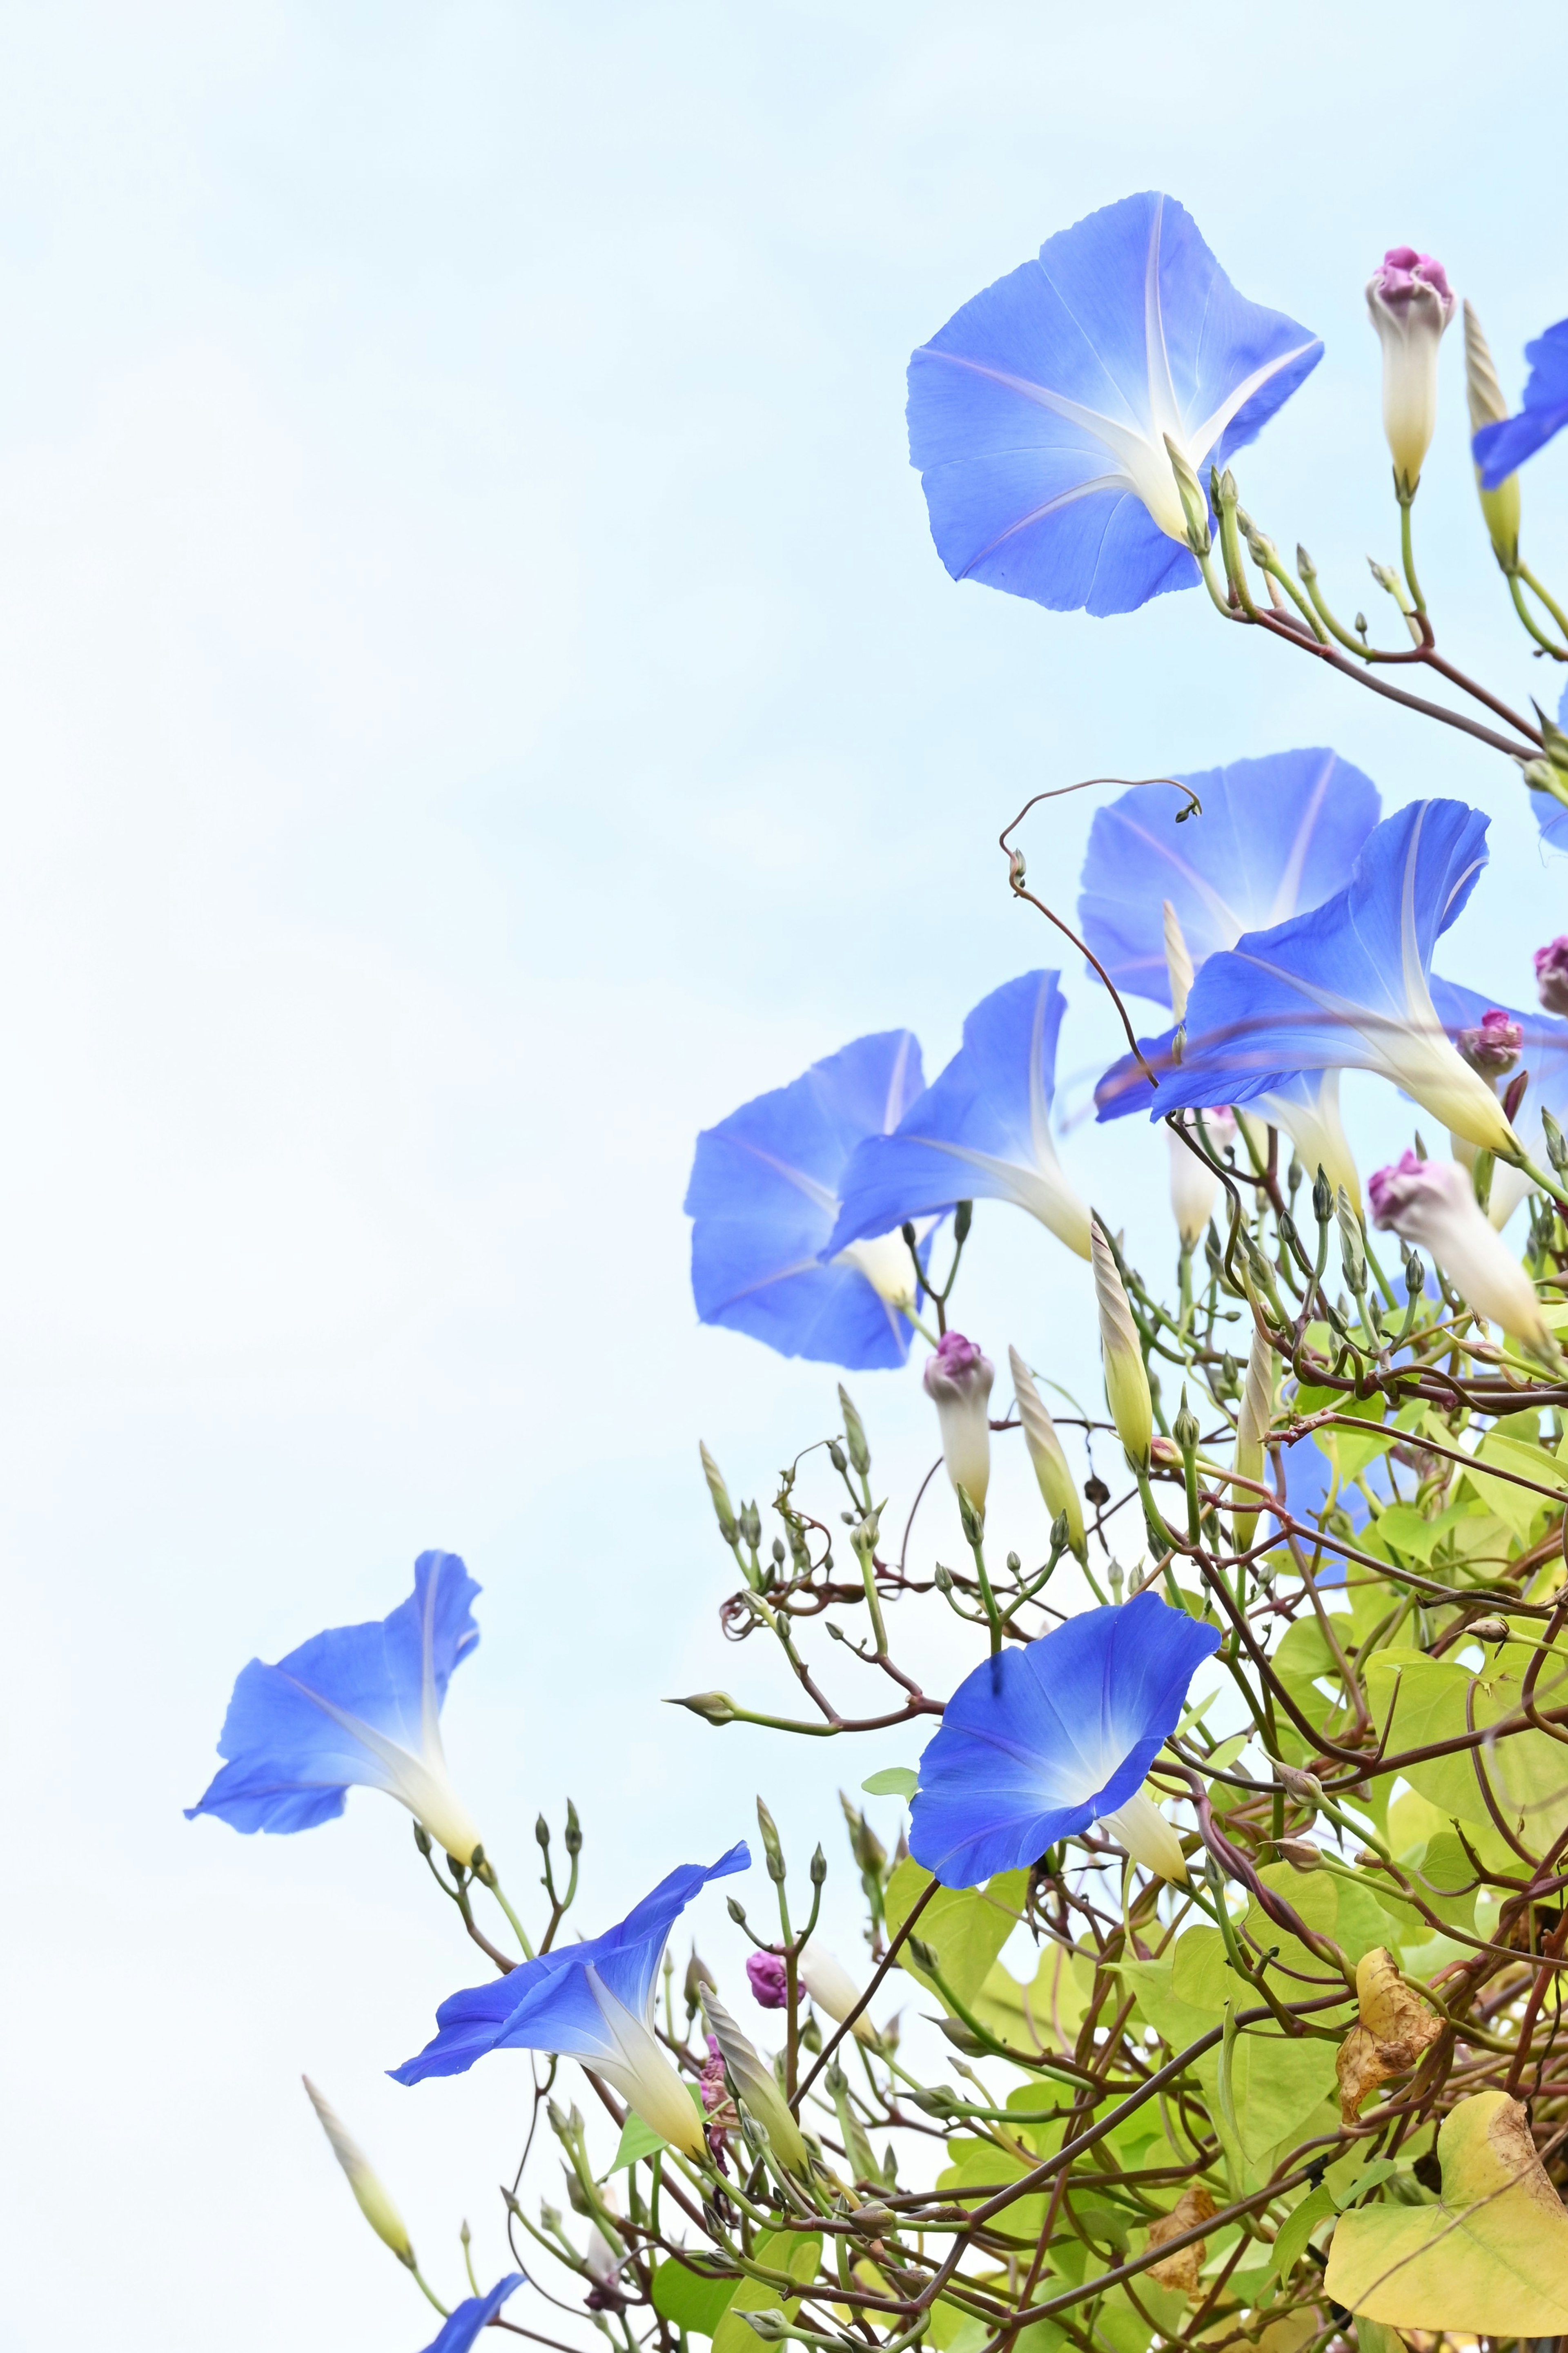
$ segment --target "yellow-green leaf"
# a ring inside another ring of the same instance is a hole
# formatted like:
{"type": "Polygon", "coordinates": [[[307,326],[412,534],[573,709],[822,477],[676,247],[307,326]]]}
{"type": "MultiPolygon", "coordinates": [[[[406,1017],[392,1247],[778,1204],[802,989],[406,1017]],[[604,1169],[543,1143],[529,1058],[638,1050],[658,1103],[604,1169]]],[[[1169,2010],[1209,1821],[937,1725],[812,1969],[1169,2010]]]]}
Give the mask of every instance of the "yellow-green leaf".
{"type": "MultiPolygon", "coordinates": [[[[756,2353],[760,2340],[741,2315],[748,2312],[784,2310],[786,2301],[779,2292],[763,2283],[743,2278],[737,2285],[713,2335],[713,2353],[756,2353]]],[[[804,2285],[815,2277],[820,2264],[822,2242],[819,2235],[783,2232],[760,2235],[754,2250],[757,2263],[785,2273],[804,2285]]]]}
{"type": "Polygon", "coordinates": [[[1415,2208],[1387,2204],[1344,2215],[1336,2228],[1324,2284],[1327,2295],[1357,2314],[1400,2329],[1426,2328],[1500,2337],[1552,2336],[1568,2329],[1568,2217],[1539,2161],[1524,2109],[1498,2091],[1462,2100],[1444,2122],[1437,2140],[1444,2191],[1437,2204],[1415,2208]]]}
{"type": "Polygon", "coordinates": [[[652,2277],[652,2299],[655,2309],[664,2318],[687,2333],[711,2337],[721,2322],[739,2283],[733,2278],[710,2279],[673,2257],[659,2263],[652,2277]]]}
{"type": "MultiPolygon", "coordinates": [[[[1017,1871],[996,1875],[984,1889],[941,1889],[921,1913],[913,1934],[935,1951],[943,1978],[959,2000],[968,2006],[981,1989],[1010,1934],[1020,1920],[1027,1883],[1026,1873],[1017,1871]]],[[[931,1880],[931,1875],[909,1857],[895,1870],[885,1894],[886,1916],[889,1936],[896,1934],[931,1880]]],[[[922,1984],[930,1980],[902,1954],[901,1965],[922,1984]]]]}
{"type": "MultiPolygon", "coordinates": [[[[1313,2038],[1288,2039],[1279,2034],[1247,2031],[1237,2036],[1231,2053],[1231,2087],[1244,2158],[1255,2165],[1321,2104],[1335,2084],[1335,2045],[1313,2038]]],[[[1217,2116],[1221,2052],[1216,2046],[1196,2062],[1196,2070],[1205,2089],[1211,2116],[1217,2116]]]]}

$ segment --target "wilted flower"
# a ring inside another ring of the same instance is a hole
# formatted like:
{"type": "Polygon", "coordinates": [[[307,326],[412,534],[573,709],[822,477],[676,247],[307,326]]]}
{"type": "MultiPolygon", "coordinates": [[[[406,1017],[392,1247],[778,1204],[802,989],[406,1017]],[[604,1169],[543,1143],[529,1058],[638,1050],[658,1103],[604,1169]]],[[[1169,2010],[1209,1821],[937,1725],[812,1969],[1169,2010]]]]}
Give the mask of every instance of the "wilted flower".
{"type": "Polygon", "coordinates": [[[1488,1079],[1508,1074],[1517,1065],[1523,1039],[1523,1028],[1503,1009],[1493,1008],[1484,1013],[1479,1025],[1460,1030],[1454,1040],[1459,1051],[1470,1067],[1488,1079]]]}
{"type": "Polygon", "coordinates": [[[1384,349],[1383,405],[1384,426],[1402,497],[1413,495],[1436,427],[1438,345],[1458,307],[1440,262],[1406,246],[1390,249],[1366,286],[1368,311],[1384,349]]]}
{"type": "Polygon", "coordinates": [[[1016,1347],[1009,1347],[1009,1361],[1017,1408],[1026,1446],[1040,1490],[1053,1523],[1065,1516],[1071,1549],[1081,1561],[1086,1552],[1082,1502],[1054,1424],[1026,1365],[1016,1347]]]}
{"type": "MultiPolygon", "coordinates": [[[[1467,300],[1463,305],[1468,403],[1472,440],[1487,427],[1505,421],[1509,413],[1489,351],[1472,306],[1467,300]]],[[[1493,549],[1505,572],[1513,573],[1518,564],[1521,496],[1516,474],[1510,472],[1494,487],[1488,487],[1479,462],[1476,470],[1479,499],[1493,549]]]]}
{"type": "Polygon", "coordinates": [[[701,2126],[682,2081],[660,2048],[655,2030],[654,1997],[664,1948],[675,1920],[709,1880],[750,1868],[750,1849],[741,1841],[711,1867],[682,1866],[671,1873],[617,1926],[600,1936],[524,1961],[505,1977],[458,1992],[438,2007],[437,2034],[424,2050],[392,2073],[402,2084],[466,2072],[482,2056],[503,2048],[536,2050],[576,2058],[608,2080],[652,2130],[689,2155],[700,2155],[705,2147],[701,2126]]]}
{"type": "Polygon", "coordinates": [[[910,1847],[915,1859],[947,1886],[973,1886],[997,1872],[1030,1865],[1055,1841],[1101,1820],[1140,1861],[1167,1878],[1186,1875],[1175,1833],[1142,1790],[1144,1776],[1178,1719],[1194,1669],[1218,1646],[1218,1631],[1174,1610],[1147,1588],[1128,1603],[1088,1610],[1033,1643],[1005,1650],[965,1677],[948,1704],[941,1728],[923,1753],[911,1811],[910,1847]]]}
{"type": "Polygon", "coordinates": [[[377,1788],[403,1803],[441,1849],[466,1865],[479,1844],[479,1833],[450,1784],[440,1739],[439,1714],[451,1672],[479,1640],[469,1605],[480,1589],[457,1555],[428,1551],[416,1560],[415,1592],[383,1621],[325,1630],[272,1665],[253,1659],[237,1681],[217,1747],[226,1761],[186,1819],[215,1813],[241,1831],[295,1832],[341,1815],[350,1786],[377,1788]]]}
{"type": "Polygon", "coordinates": [[[1136,1325],[1109,1240],[1097,1220],[1092,1230],[1092,1261],[1101,1345],[1104,1384],[1112,1419],[1130,1461],[1140,1471],[1148,1469],[1152,1434],[1152,1406],[1147,1374],[1136,1325]]]}
{"type": "Polygon", "coordinates": [[[1369,1181],[1369,1195],[1376,1226],[1395,1231],[1403,1241],[1425,1250],[1443,1270],[1471,1308],[1537,1354],[1553,1360],[1557,1353],[1532,1283],[1479,1208],[1467,1171],[1456,1162],[1423,1161],[1408,1149],[1399,1162],[1376,1172],[1369,1181]]]}
{"type": "Polygon", "coordinates": [[[721,2109],[730,2097],[725,2078],[723,2059],[717,2038],[710,2031],[705,2037],[709,2055],[702,2064],[700,2074],[700,2092],[704,2110],[710,2115],[721,2109]]]}
{"type": "Polygon", "coordinates": [[[944,1463],[954,1489],[963,1488],[977,1511],[983,1511],[989,1482],[990,1461],[988,1403],[994,1369],[979,1347],[961,1334],[950,1329],[942,1338],[934,1354],[926,1360],[922,1385],[937,1408],[944,1463]]]}
{"type": "Polygon", "coordinates": [[[762,2008],[776,2010],[785,2009],[787,2001],[787,1973],[784,1958],[770,1952],[753,1951],[746,1957],[745,1968],[753,1996],[762,2008]]]}
{"type": "Polygon", "coordinates": [[[1559,935],[1545,946],[1535,951],[1533,959],[1538,994],[1542,1006],[1550,1012],[1560,1015],[1568,1014],[1568,935],[1559,935]]]}

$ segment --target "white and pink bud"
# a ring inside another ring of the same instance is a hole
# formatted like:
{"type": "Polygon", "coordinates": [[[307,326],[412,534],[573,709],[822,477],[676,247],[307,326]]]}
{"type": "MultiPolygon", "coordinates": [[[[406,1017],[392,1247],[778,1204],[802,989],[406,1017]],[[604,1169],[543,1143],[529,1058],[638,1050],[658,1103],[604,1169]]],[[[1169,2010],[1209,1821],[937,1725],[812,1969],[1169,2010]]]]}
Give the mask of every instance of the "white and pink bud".
{"type": "Polygon", "coordinates": [[[923,1387],[937,1408],[944,1464],[954,1489],[963,1488],[978,1513],[984,1511],[990,1470],[989,1398],[994,1376],[994,1367],[978,1346],[955,1330],[945,1333],[923,1370],[923,1387]]]}
{"type": "Polygon", "coordinates": [[[1568,1015],[1568,935],[1559,935],[1546,945],[1535,951],[1533,959],[1538,996],[1543,1009],[1557,1015],[1568,1015]]]}
{"type": "Polygon", "coordinates": [[[1367,309],[1383,347],[1383,419],[1401,497],[1413,496],[1434,434],[1436,415],[1438,345],[1458,308],[1441,263],[1405,246],[1390,248],[1366,286],[1367,309]]]}
{"type": "Polygon", "coordinates": [[[1420,1160],[1408,1149],[1399,1162],[1374,1173],[1367,1186],[1374,1222],[1380,1229],[1395,1232],[1404,1242],[1428,1253],[1475,1313],[1500,1325],[1507,1335],[1548,1361],[1555,1361],[1557,1353],[1532,1283],[1478,1205],[1468,1173],[1456,1161],[1420,1160]]]}

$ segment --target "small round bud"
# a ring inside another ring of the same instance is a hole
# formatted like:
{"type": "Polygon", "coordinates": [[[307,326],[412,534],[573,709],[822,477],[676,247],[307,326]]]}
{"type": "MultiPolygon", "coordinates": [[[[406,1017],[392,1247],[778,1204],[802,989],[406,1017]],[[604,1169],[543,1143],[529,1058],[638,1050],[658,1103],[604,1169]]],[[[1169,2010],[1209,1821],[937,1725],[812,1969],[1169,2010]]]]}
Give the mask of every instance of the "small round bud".
{"type": "Polygon", "coordinates": [[[746,1914],[744,1908],[737,1899],[731,1897],[727,1899],[727,1909],[731,1921],[738,1926],[745,1926],[746,1914]]]}
{"type": "Polygon", "coordinates": [[[569,1798],[567,1801],[564,1842],[568,1855],[574,1858],[581,1851],[583,1843],[583,1835],[578,1816],[574,1803],[569,1798]]]}
{"type": "Polygon", "coordinates": [[[827,1873],[826,1858],[819,1842],[814,1851],[809,1868],[811,1883],[818,1888],[825,1883],[827,1873]]]}
{"type": "Polygon", "coordinates": [[[542,1850],[548,1850],[551,1841],[551,1831],[544,1816],[542,1811],[537,1817],[534,1831],[536,1841],[542,1850]]]}
{"type": "Polygon", "coordinates": [[[1005,1565],[1009,1573],[1015,1577],[1020,1575],[1022,1565],[1021,1558],[1016,1551],[1011,1550],[1006,1555],[1005,1565]]]}
{"type": "Polygon", "coordinates": [[[827,1444],[827,1451],[830,1461],[835,1471],[842,1474],[847,1471],[847,1458],[842,1446],[835,1440],[828,1440],[827,1444]]]}

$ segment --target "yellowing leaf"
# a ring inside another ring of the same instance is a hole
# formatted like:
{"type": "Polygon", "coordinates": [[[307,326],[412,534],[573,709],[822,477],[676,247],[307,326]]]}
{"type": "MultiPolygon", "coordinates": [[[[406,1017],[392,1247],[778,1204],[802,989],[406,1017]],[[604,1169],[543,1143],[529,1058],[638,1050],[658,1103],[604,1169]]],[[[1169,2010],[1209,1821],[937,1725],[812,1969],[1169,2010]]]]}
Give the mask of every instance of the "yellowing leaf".
{"type": "Polygon", "coordinates": [[[1337,2224],[1325,2278],[1326,2295],[1357,2314],[1400,2329],[1429,2329],[1500,2337],[1556,2335],[1568,2328],[1568,2218],[1536,2154],[1525,2110],[1500,2092],[1487,2092],[1461,2101],[1444,2122],[1437,2140],[1444,2194],[1436,2205],[1414,2209],[1391,2204],[1345,2214],[1337,2224]]]}
{"type": "Polygon", "coordinates": [[[1380,1947],[1364,1955],[1356,1968],[1359,2021],[1341,2047],[1336,2064],[1343,2122],[1353,2123],[1367,2095],[1384,2082],[1414,2066],[1444,2030],[1441,2019],[1403,1981],[1391,1953],[1380,1947]]]}
{"type": "MultiPolygon", "coordinates": [[[[940,1889],[920,1916],[913,1934],[935,1951],[943,1978],[958,2000],[967,2006],[980,1991],[1010,1934],[1018,1924],[1026,1890],[1026,1873],[1019,1871],[996,1875],[984,1889],[940,1889]]],[[[931,1875],[909,1857],[893,1873],[886,1892],[886,1915],[889,1935],[896,1934],[931,1880],[931,1875]]],[[[900,1963],[922,1984],[931,1982],[903,1953],[900,1963]]]]}

